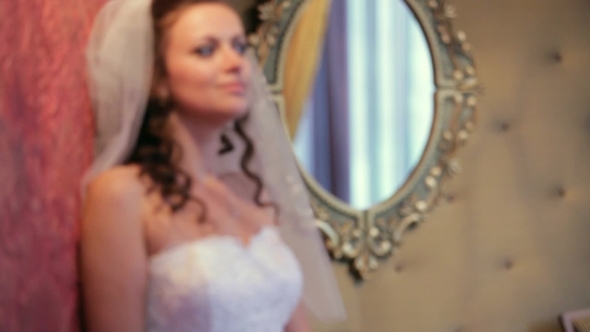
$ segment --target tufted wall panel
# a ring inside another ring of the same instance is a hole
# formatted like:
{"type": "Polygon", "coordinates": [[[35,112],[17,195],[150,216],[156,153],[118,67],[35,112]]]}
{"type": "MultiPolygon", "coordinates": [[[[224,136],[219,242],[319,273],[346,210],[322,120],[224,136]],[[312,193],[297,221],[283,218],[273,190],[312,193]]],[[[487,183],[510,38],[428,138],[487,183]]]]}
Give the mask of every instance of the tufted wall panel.
{"type": "Polygon", "coordinates": [[[350,322],[336,326],[317,325],[319,331],[407,332],[561,332],[557,319],[561,312],[590,306],[590,137],[590,0],[540,1],[506,0],[486,1],[452,0],[460,15],[454,24],[467,33],[468,39],[474,46],[480,77],[486,89],[481,102],[481,119],[478,130],[460,156],[465,172],[447,185],[443,202],[421,227],[407,237],[401,250],[376,273],[373,279],[361,286],[354,286],[343,277],[341,284],[349,301],[350,322]]]}
{"type": "Polygon", "coordinates": [[[561,312],[590,306],[590,0],[496,0],[492,1],[450,0],[457,8],[458,16],[454,26],[465,31],[469,42],[473,44],[480,76],[486,92],[481,99],[481,115],[478,130],[460,155],[465,171],[445,187],[445,198],[424,224],[405,238],[403,246],[393,259],[387,260],[369,282],[359,285],[353,284],[344,265],[335,264],[349,313],[348,322],[331,325],[315,322],[316,331],[413,332],[560,332],[557,317],[561,312]]]}

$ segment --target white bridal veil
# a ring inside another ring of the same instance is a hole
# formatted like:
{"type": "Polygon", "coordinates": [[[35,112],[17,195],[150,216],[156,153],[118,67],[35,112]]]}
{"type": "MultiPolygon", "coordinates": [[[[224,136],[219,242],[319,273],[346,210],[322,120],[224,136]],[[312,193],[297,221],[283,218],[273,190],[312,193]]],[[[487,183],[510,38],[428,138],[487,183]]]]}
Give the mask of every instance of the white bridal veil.
{"type": "MultiPolygon", "coordinates": [[[[136,143],[149,96],[154,64],[154,41],[151,11],[151,0],[111,0],[105,4],[96,18],[87,49],[87,58],[89,70],[89,86],[96,122],[95,159],[83,179],[83,187],[100,173],[125,161],[136,143]]],[[[300,177],[288,139],[262,73],[258,67],[254,55],[249,55],[254,71],[249,87],[250,99],[250,115],[245,129],[257,149],[252,161],[257,165],[257,170],[272,200],[279,208],[279,226],[284,239],[294,252],[302,267],[304,278],[304,302],[310,311],[320,320],[339,320],[345,318],[345,311],[327,253],[315,224],[306,189],[300,177]]]]}

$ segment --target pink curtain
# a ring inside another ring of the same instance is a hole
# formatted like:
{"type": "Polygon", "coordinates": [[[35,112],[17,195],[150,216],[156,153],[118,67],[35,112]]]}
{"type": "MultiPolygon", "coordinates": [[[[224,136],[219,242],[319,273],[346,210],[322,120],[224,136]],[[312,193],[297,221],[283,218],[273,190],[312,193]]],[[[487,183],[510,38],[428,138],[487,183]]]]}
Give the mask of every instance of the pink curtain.
{"type": "Polygon", "coordinates": [[[0,331],[79,331],[78,306],[78,285],[76,255],[80,206],[79,194],[79,180],[92,155],[92,117],[85,82],[84,48],[93,18],[103,0],[0,0],[0,331]]]}

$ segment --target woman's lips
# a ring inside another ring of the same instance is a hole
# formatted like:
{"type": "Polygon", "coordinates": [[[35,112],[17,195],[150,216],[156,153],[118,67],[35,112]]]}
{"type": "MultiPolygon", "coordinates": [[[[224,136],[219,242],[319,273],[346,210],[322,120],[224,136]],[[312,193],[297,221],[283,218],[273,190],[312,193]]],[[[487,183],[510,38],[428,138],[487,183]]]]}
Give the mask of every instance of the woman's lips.
{"type": "Polygon", "coordinates": [[[231,93],[240,94],[244,93],[246,89],[245,84],[238,82],[234,83],[223,84],[219,87],[223,90],[231,93]]]}

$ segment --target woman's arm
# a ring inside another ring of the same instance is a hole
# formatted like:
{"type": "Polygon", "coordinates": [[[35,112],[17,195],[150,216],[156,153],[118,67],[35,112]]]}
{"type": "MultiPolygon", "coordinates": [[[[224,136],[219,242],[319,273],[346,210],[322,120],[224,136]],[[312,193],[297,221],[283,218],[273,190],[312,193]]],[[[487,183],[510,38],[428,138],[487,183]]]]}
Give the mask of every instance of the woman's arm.
{"type": "Polygon", "coordinates": [[[86,326],[89,332],[143,332],[145,328],[144,318],[147,271],[147,257],[140,211],[143,192],[143,187],[139,181],[136,171],[127,167],[119,167],[105,173],[93,181],[88,187],[81,229],[81,266],[84,310],[86,326]]]}
{"type": "Polygon", "coordinates": [[[306,311],[302,301],[300,303],[292,315],[290,320],[285,328],[285,332],[312,332],[309,322],[307,318],[306,311]]]}

